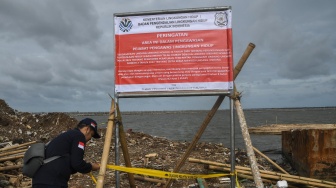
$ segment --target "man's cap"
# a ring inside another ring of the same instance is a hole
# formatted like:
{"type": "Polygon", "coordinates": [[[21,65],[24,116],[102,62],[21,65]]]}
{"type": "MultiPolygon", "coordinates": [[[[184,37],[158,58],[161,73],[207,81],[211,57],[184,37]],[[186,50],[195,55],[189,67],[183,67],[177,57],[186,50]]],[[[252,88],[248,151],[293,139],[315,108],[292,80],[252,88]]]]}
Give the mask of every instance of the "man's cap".
{"type": "Polygon", "coordinates": [[[94,134],[93,137],[96,138],[101,138],[101,137],[98,133],[98,127],[96,121],[90,118],[84,118],[86,119],[82,119],[79,123],[79,125],[82,124],[88,125],[94,130],[94,134]]]}

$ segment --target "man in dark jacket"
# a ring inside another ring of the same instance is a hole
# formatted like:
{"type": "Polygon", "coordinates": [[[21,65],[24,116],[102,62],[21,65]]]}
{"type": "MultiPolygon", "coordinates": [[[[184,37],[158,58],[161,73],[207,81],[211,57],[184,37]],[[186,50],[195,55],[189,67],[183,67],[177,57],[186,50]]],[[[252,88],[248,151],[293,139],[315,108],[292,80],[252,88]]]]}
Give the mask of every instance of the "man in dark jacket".
{"type": "Polygon", "coordinates": [[[100,138],[97,128],[97,122],[90,118],[86,118],[81,120],[75,129],[65,132],[61,134],[52,140],[48,145],[46,149],[46,158],[54,156],[63,156],[42,166],[36,173],[33,178],[33,188],[64,188],[68,187],[68,182],[70,178],[70,175],[78,172],[81,173],[88,173],[91,171],[96,171],[100,169],[100,165],[96,163],[88,163],[83,160],[86,142],[92,138],[100,138]]]}

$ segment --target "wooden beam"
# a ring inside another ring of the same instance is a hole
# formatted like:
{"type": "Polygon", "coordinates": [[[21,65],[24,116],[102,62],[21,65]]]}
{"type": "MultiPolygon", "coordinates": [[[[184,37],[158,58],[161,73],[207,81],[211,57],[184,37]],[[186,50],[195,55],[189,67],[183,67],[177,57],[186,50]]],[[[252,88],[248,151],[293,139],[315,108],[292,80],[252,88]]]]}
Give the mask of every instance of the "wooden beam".
{"type": "MultiPolygon", "coordinates": [[[[124,158],[126,168],[127,167],[132,167],[128,150],[127,143],[126,134],[125,134],[122,122],[121,114],[119,108],[118,104],[116,104],[117,113],[117,117],[119,121],[118,123],[119,129],[119,134],[120,142],[124,158]]],[[[136,188],[135,182],[134,179],[134,174],[130,173],[126,173],[128,174],[129,183],[131,188],[136,188]]]]}
{"type": "Polygon", "coordinates": [[[257,188],[264,188],[264,187],[260,174],[254,151],[253,148],[250,136],[248,131],[246,122],[244,114],[239,100],[237,99],[235,99],[234,103],[237,112],[240,125],[247,153],[248,158],[250,163],[251,170],[253,175],[255,184],[257,188]]]}

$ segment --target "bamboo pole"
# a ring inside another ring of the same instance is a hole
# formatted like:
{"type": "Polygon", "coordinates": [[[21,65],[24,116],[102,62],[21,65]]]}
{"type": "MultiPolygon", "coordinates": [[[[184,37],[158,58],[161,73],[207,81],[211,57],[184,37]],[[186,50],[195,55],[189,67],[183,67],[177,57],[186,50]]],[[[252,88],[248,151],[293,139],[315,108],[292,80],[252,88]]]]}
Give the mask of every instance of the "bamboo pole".
{"type": "Polygon", "coordinates": [[[237,173],[237,176],[243,178],[251,180],[253,180],[253,176],[251,176],[244,174],[239,173],[238,175],[237,173]]]}
{"type": "Polygon", "coordinates": [[[112,98],[111,102],[111,106],[109,116],[108,122],[106,130],[104,145],[102,157],[101,162],[100,170],[98,176],[96,187],[97,188],[103,188],[106,169],[108,158],[109,151],[111,143],[113,131],[114,124],[114,120],[115,114],[114,115],[115,109],[115,102],[113,98],[112,98]]]}
{"type": "MultiPolygon", "coordinates": [[[[117,114],[118,120],[119,120],[118,124],[119,128],[119,132],[120,142],[124,158],[126,168],[127,167],[132,167],[132,165],[130,161],[130,158],[127,145],[126,134],[125,134],[122,122],[122,119],[118,104],[116,104],[117,114]]],[[[128,176],[130,187],[135,188],[136,188],[135,182],[134,179],[134,174],[130,173],[126,173],[128,174],[128,176]]]]}
{"type": "MultiPolygon", "coordinates": [[[[331,185],[336,186],[336,182],[333,182],[322,180],[311,178],[304,177],[287,174],[263,170],[261,170],[259,171],[263,174],[275,175],[281,177],[287,177],[301,180],[314,182],[318,183],[322,183],[331,185]]],[[[231,165],[222,163],[211,161],[205,160],[192,158],[188,158],[188,161],[192,163],[199,163],[211,166],[215,166],[222,167],[230,168],[230,166],[231,165]]],[[[247,167],[240,166],[236,166],[236,169],[243,171],[250,171],[251,169],[247,167]]]]}
{"type": "Polygon", "coordinates": [[[249,160],[251,169],[253,173],[254,181],[256,185],[256,187],[261,188],[263,188],[264,187],[260,174],[256,159],[254,151],[253,151],[251,139],[248,131],[246,122],[244,114],[239,100],[238,99],[234,99],[236,100],[234,101],[240,124],[241,129],[244,140],[248,158],[249,160]]]}
{"type": "MultiPolygon", "coordinates": [[[[178,172],[181,168],[190,154],[192,150],[193,149],[194,149],[198,141],[201,137],[204,131],[215,114],[225,97],[226,96],[219,96],[216,101],[211,110],[207,115],[207,116],[203,122],[197,133],[193,139],[187,150],[182,157],[175,168],[174,167],[173,172],[178,172]]],[[[246,61],[249,56],[255,47],[254,43],[249,43],[249,44],[246,49],[238,63],[235,67],[234,70],[233,78],[235,79],[237,77],[246,61]]],[[[173,179],[169,179],[165,187],[166,188],[170,187],[173,181],[173,179]]]]}
{"type": "Polygon", "coordinates": [[[13,177],[17,177],[17,175],[7,174],[0,173],[0,176],[13,177]]]}
{"type": "Polygon", "coordinates": [[[4,161],[8,161],[16,159],[22,158],[25,156],[23,155],[16,155],[18,156],[14,156],[8,157],[0,158],[0,162],[4,161]]]}
{"type": "MultiPolygon", "coordinates": [[[[237,174],[238,177],[251,180],[254,180],[253,176],[239,173],[240,174],[237,174]]],[[[274,181],[266,179],[263,178],[263,182],[266,182],[272,184],[276,181],[274,181]]]]}
{"type": "MultiPolygon", "coordinates": [[[[318,183],[313,181],[303,180],[298,179],[294,177],[272,175],[270,174],[262,174],[260,175],[264,178],[278,180],[285,180],[289,182],[297,183],[302,184],[316,186],[322,187],[335,188],[336,186],[323,183],[318,183]]],[[[210,164],[208,168],[214,170],[226,171],[226,172],[230,171],[230,168],[226,167],[220,167],[211,165],[210,164]]],[[[246,174],[249,175],[254,174],[249,170],[237,170],[238,173],[246,174]]]]}
{"type": "Polygon", "coordinates": [[[0,171],[11,170],[21,168],[23,167],[22,163],[21,165],[13,165],[4,167],[0,167],[0,171]]]}
{"type": "Polygon", "coordinates": [[[27,149],[22,149],[20,150],[12,151],[4,153],[2,153],[1,152],[0,157],[5,156],[16,154],[25,152],[27,149]]]}
{"type": "Polygon", "coordinates": [[[151,182],[155,183],[159,183],[164,184],[167,182],[164,180],[157,179],[145,177],[136,175],[134,175],[134,178],[138,180],[151,182]]]}
{"type": "Polygon", "coordinates": [[[22,143],[24,144],[15,145],[3,148],[0,149],[0,152],[13,149],[25,146],[30,145],[34,143],[36,143],[36,141],[30,141],[32,142],[22,143]]]}
{"type": "Polygon", "coordinates": [[[282,168],[272,160],[265,155],[257,149],[254,147],[253,146],[253,150],[257,153],[263,157],[269,162],[277,168],[282,172],[286,174],[290,174],[282,168]]]}
{"type": "Polygon", "coordinates": [[[235,67],[233,71],[234,73],[233,77],[235,81],[236,78],[239,74],[248,58],[254,49],[255,48],[255,44],[251,43],[249,43],[243,54],[235,67]]]}
{"type": "MultiPolygon", "coordinates": [[[[207,165],[211,165],[215,166],[224,167],[230,168],[231,166],[230,164],[226,164],[212,161],[205,160],[192,158],[187,159],[190,161],[188,162],[195,163],[199,163],[207,165]]],[[[236,169],[243,170],[250,170],[250,168],[241,166],[237,166],[236,164],[236,169]]]]}
{"type": "MultiPolygon", "coordinates": [[[[204,164],[217,166],[224,167],[230,167],[230,165],[228,164],[221,163],[212,161],[199,159],[193,158],[188,158],[188,162],[195,163],[199,163],[204,164]]],[[[239,167],[241,166],[236,166],[239,167]]]]}

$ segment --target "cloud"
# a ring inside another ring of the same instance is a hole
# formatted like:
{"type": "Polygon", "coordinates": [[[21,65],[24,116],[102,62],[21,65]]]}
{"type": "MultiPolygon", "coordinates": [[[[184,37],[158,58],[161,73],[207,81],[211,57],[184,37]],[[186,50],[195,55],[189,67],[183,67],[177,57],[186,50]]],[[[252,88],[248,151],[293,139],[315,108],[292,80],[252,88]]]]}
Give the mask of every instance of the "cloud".
{"type": "Polygon", "coordinates": [[[321,14],[315,10],[316,6],[311,5],[310,8],[298,11],[296,6],[295,8],[288,7],[283,9],[283,13],[276,16],[265,16],[254,25],[255,34],[258,29],[260,34],[257,40],[264,49],[273,52],[269,52],[272,57],[273,64],[278,68],[277,73],[280,77],[292,79],[302,79],[317,76],[330,74],[331,66],[330,59],[335,56],[333,49],[333,41],[335,41],[336,35],[318,28],[330,27],[322,23],[330,23],[331,19],[330,14],[325,12],[321,14]],[[316,15],[317,19],[310,19],[316,15]],[[298,12],[294,15],[292,15],[294,11],[298,12]],[[276,65],[273,63],[279,63],[276,65]]]}
{"type": "MultiPolygon", "coordinates": [[[[318,106],[335,106],[334,94],[336,91],[335,64],[336,50],[336,24],[334,20],[336,13],[334,9],[336,2],[332,0],[327,0],[319,2],[313,0],[283,1],[256,0],[252,2],[239,0],[235,1],[216,0],[206,1],[197,0],[191,1],[164,0],[124,1],[60,0],[56,1],[48,0],[41,1],[37,0],[23,1],[1,0],[0,8],[0,98],[5,100],[16,109],[23,111],[108,111],[110,103],[108,93],[113,94],[114,86],[114,31],[113,14],[118,13],[159,10],[193,8],[220,6],[232,6],[233,16],[233,32],[234,64],[238,62],[250,41],[256,46],[236,80],[236,86],[243,96],[242,101],[243,107],[248,108],[318,106]]],[[[121,108],[126,111],[135,110],[187,110],[210,109],[216,101],[216,97],[174,97],[169,98],[146,98],[120,99],[121,108]]],[[[228,108],[227,100],[220,108],[228,108]]]]}
{"type": "Polygon", "coordinates": [[[0,2],[0,20],[2,24],[3,32],[7,32],[7,40],[13,41],[29,39],[30,40],[34,40],[46,49],[51,49],[55,44],[74,45],[84,45],[96,40],[100,37],[101,32],[97,27],[98,16],[90,1],[84,0],[64,1],[66,0],[54,1],[49,0],[45,1],[32,0],[28,3],[24,1],[15,1],[5,0],[0,2]]]}

